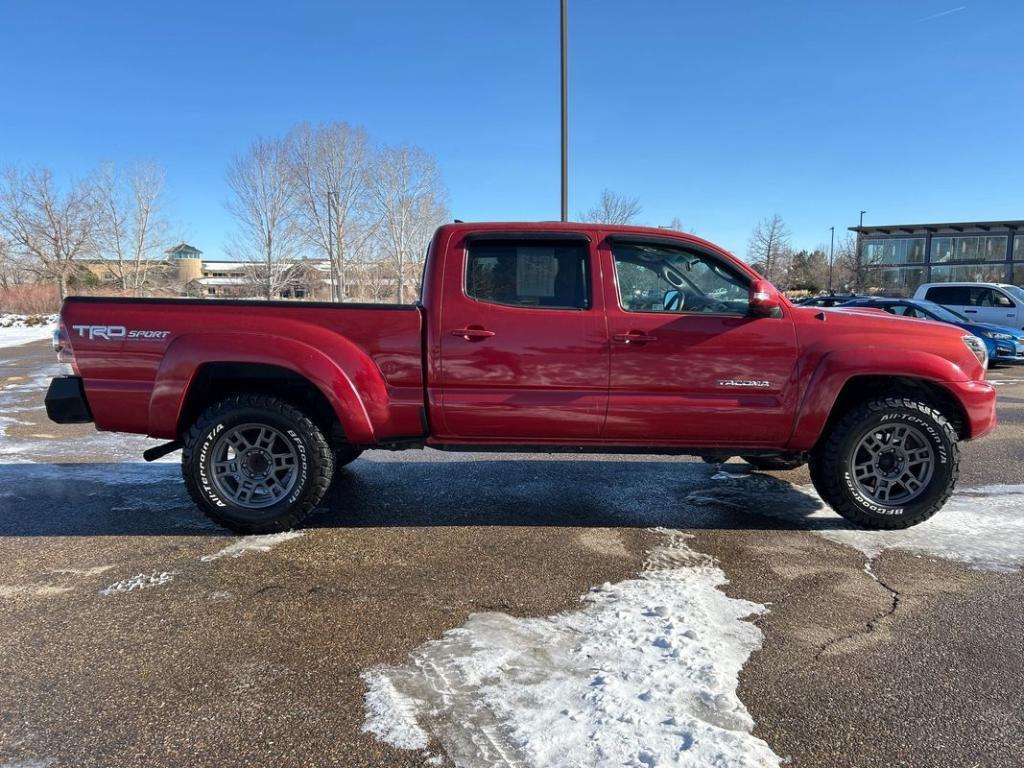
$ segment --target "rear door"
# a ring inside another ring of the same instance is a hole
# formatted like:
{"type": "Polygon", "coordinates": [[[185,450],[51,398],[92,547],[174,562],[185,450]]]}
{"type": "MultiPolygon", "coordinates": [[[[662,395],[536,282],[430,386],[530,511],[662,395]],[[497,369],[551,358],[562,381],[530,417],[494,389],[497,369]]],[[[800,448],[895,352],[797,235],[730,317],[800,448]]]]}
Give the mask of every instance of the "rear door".
{"type": "Polygon", "coordinates": [[[447,437],[483,438],[497,443],[510,440],[593,439],[599,438],[606,411],[609,355],[602,293],[595,289],[598,266],[591,240],[585,233],[544,233],[509,236],[483,232],[456,235],[446,255],[440,325],[440,396],[447,437]]]}
{"type": "Polygon", "coordinates": [[[611,355],[611,370],[608,414],[604,432],[605,438],[653,443],[667,441],[691,446],[779,444],[789,437],[795,412],[797,344],[794,325],[790,317],[755,318],[748,315],[749,278],[719,255],[670,240],[611,238],[601,244],[602,265],[615,280],[605,280],[611,355]]]}
{"type": "Polygon", "coordinates": [[[932,286],[927,289],[924,299],[939,304],[964,315],[969,309],[976,315],[976,308],[970,306],[970,296],[968,287],[959,285],[943,285],[941,286],[932,286]]]}

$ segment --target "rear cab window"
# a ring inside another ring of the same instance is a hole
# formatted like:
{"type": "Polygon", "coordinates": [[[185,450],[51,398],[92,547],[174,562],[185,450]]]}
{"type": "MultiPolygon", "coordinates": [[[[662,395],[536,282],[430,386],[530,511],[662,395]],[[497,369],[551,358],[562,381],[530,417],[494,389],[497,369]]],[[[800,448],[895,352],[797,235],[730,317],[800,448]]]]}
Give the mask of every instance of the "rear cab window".
{"type": "Polygon", "coordinates": [[[505,241],[475,241],[468,244],[465,275],[465,294],[471,299],[506,306],[561,310],[583,310],[591,307],[591,283],[589,265],[589,243],[577,241],[505,241]]]}

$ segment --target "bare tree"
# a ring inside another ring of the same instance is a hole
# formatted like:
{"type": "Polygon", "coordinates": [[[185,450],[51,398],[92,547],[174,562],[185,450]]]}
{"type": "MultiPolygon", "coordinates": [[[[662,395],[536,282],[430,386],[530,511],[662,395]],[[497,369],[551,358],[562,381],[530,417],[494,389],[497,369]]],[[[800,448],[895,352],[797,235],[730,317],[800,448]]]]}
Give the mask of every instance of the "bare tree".
{"type": "Polygon", "coordinates": [[[638,198],[630,198],[607,189],[603,189],[598,204],[587,211],[580,214],[580,219],[587,222],[611,224],[630,224],[641,213],[642,209],[638,198]]]}
{"type": "Polygon", "coordinates": [[[834,263],[833,286],[840,289],[840,292],[861,290],[864,284],[864,271],[862,266],[859,262],[857,251],[857,239],[851,232],[846,232],[841,238],[836,241],[834,251],[834,263]]]}
{"type": "Polygon", "coordinates": [[[58,189],[50,169],[35,169],[23,172],[9,167],[0,181],[0,228],[7,237],[15,254],[24,258],[27,266],[39,279],[56,281],[61,301],[66,297],[69,280],[76,267],[75,261],[93,251],[96,215],[89,182],[75,182],[62,192],[58,189]]]}
{"type": "Polygon", "coordinates": [[[771,218],[760,221],[753,231],[748,241],[748,261],[770,281],[785,274],[785,261],[790,249],[790,234],[779,214],[774,214],[771,218]]]}
{"type": "Polygon", "coordinates": [[[157,164],[139,164],[124,171],[111,164],[102,166],[94,181],[93,192],[97,215],[97,229],[96,242],[100,255],[111,260],[111,267],[122,289],[137,294],[148,285],[153,253],[165,244],[168,227],[160,208],[165,176],[157,164]]]}
{"type": "Polygon", "coordinates": [[[21,271],[21,266],[14,256],[9,241],[2,235],[0,235],[0,289],[8,289],[14,285],[18,284],[21,271]]]}
{"type": "Polygon", "coordinates": [[[384,149],[380,152],[373,165],[373,172],[366,176],[373,206],[375,223],[374,235],[383,257],[393,265],[398,302],[406,301],[406,287],[410,279],[410,266],[422,264],[427,246],[434,230],[448,218],[447,193],[435,159],[420,148],[403,145],[384,149]]]}
{"type": "Polygon", "coordinates": [[[243,153],[235,156],[229,164],[226,179],[233,195],[225,205],[237,223],[237,233],[228,245],[228,252],[248,263],[248,277],[265,298],[270,299],[281,293],[289,284],[289,267],[301,252],[304,237],[298,224],[299,202],[291,170],[288,148],[284,141],[259,139],[243,153]]]}
{"type": "Polygon", "coordinates": [[[332,298],[344,302],[346,293],[346,260],[349,254],[360,250],[371,230],[368,214],[368,165],[370,158],[365,130],[343,122],[312,126],[302,123],[288,135],[290,159],[300,210],[298,222],[306,239],[331,262],[332,298]]]}

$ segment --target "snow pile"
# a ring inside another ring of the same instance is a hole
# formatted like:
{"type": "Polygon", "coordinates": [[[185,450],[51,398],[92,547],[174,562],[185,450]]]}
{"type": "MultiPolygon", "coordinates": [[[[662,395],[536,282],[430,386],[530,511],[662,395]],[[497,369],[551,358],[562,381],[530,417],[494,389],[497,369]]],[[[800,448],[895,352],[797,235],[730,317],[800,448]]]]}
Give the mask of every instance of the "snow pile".
{"type": "Polygon", "coordinates": [[[281,533],[245,536],[217,552],[203,556],[199,559],[204,562],[211,562],[226,557],[238,558],[249,552],[268,552],[276,545],[303,535],[304,531],[287,531],[281,533]]]}
{"type": "MultiPolygon", "coordinates": [[[[904,530],[881,531],[861,529],[846,521],[825,504],[811,486],[797,487],[763,474],[733,475],[729,482],[717,482],[690,492],[683,500],[698,509],[717,509],[776,518],[796,528],[809,531],[859,550],[871,559],[889,548],[960,562],[972,568],[1002,571],[1024,567],[1024,485],[998,485],[958,489],[941,510],[928,520],[904,530]]],[[[720,480],[721,471],[710,480],[720,480]]]]}
{"type": "MultiPolygon", "coordinates": [[[[958,491],[934,517],[909,529],[889,531],[871,531],[850,527],[821,529],[817,533],[832,540],[858,549],[871,559],[886,549],[898,549],[958,561],[979,569],[1007,571],[1024,567],[1024,485],[998,485],[958,491]]],[[[828,507],[808,518],[809,523],[836,515],[828,507]]],[[[814,490],[804,489],[812,495],[814,490]]]]}
{"type": "Polygon", "coordinates": [[[176,574],[172,572],[162,572],[154,571],[149,574],[140,573],[133,577],[116,582],[105,589],[100,590],[99,594],[106,596],[116,595],[163,585],[171,582],[176,574]]]}
{"type": "Polygon", "coordinates": [[[762,632],[745,618],[762,613],[765,606],[728,597],[718,589],[727,582],[724,573],[709,559],[688,549],[681,534],[672,534],[639,578],[596,588],[582,598],[583,609],[544,618],[518,618],[496,613],[473,614],[464,626],[420,647],[403,666],[374,669],[365,674],[367,719],[363,728],[399,748],[422,748],[434,737],[456,765],[605,766],[778,766],[780,761],[765,742],[751,735],[753,721],[736,693],[738,673],[752,652],[760,648],[762,632]]]}
{"type": "Polygon", "coordinates": [[[58,319],[56,315],[45,316],[41,315],[29,316],[5,313],[0,315],[0,347],[9,347],[51,338],[53,330],[55,330],[58,319]]]}

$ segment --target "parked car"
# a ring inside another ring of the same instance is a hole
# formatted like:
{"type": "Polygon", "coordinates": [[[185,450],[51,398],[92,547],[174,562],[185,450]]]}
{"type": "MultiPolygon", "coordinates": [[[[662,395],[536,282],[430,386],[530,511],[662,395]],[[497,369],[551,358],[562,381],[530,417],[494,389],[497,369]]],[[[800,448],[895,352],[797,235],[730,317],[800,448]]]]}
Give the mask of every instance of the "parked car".
{"type": "Polygon", "coordinates": [[[844,303],[859,297],[855,294],[831,294],[827,295],[823,295],[807,297],[797,302],[798,306],[823,307],[833,307],[844,303]]]}
{"type": "Polygon", "coordinates": [[[809,462],[811,478],[822,498],[842,515],[867,528],[905,528],[932,516],[952,494],[959,468],[959,441],[981,437],[994,428],[996,389],[984,379],[986,347],[976,336],[942,323],[908,323],[875,311],[829,311],[795,306],[741,260],[694,236],[652,228],[563,223],[455,224],[440,227],[428,248],[420,303],[408,305],[336,304],[275,301],[74,297],[64,303],[55,342],[59,358],[72,364],[75,375],[55,378],[46,397],[47,414],[58,423],[93,421],[98,429],[145,434],[170,441],[143,454],[149,461],[181,448],[184,482],[195,503],[214,520],[240,532],[267,532],[295,527],[321,503],[336,468],[353,461],[366,449],[500,450],[679,453],[722,458],[734,455],[768,466],[809,462]],[[651,303],[649,291],[657,286],[666,299],[651,303]]]}
{"type": "Polygon", "coordinates": [[[918,287],[912,298],[934,302],[966,316],[973,321],[1011,327],[1018,329],[1024,328],[1024,290],[1015,285],[996,283],[958,282],[960,283],[927,283],[918,287]]]}
{"type": "Polygon", "coordinates": [[[869,298],[865,297],[848,302],[840,307],[852,307],[881,309],[892,314],[913,318],[931,320],[952,324],[977,336],[985,343],[988,351],[990,365],[1001,363],[1024,363],[1024,332],[1017,329],[991,324],[975,322],[960,314],[933,302],[908,299],[898,299],[874,297],[869,298]]]}

